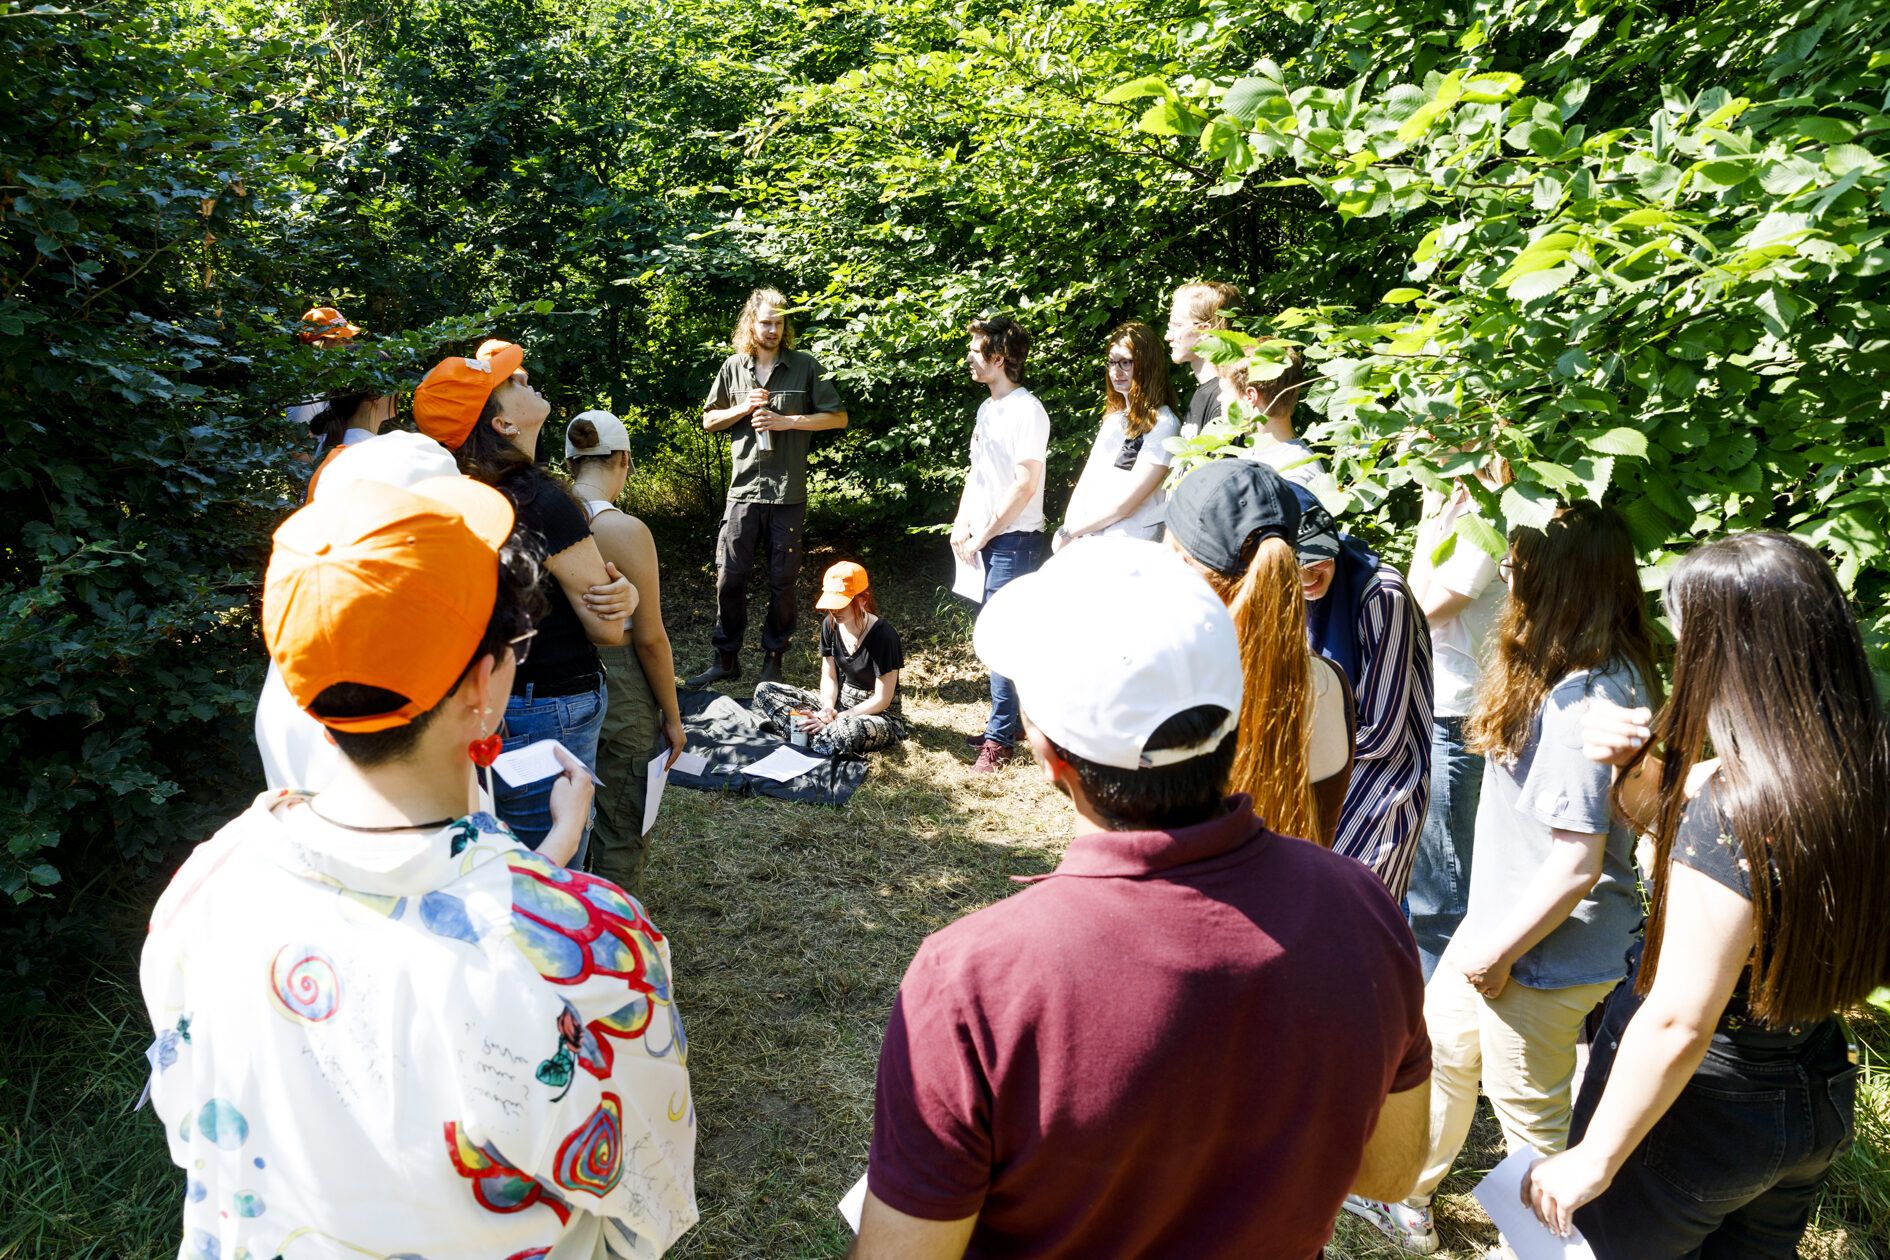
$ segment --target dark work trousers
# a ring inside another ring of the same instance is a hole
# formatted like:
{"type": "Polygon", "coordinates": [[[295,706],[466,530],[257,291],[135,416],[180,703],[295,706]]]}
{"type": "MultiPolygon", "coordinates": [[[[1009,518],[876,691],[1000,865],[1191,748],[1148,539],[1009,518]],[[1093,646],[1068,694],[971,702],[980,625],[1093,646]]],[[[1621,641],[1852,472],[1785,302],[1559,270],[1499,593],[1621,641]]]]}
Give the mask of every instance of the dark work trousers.
{"type": "MultiPolygon", "coordinates": [[[[1795,1038],[1769,1033],[1741,1034],[1760,1044],[1737,1044],[1720,1034],[1679,1096],[1633,1151],[1607,1190],[1573,1215],[1599,1260],[1792,1260],[1815,1205],[1819,1185],[1852,1138],[1857,1068],[1850,1064],[1841,1024],[1832,1019],[1795,1038]]],[[[1608,999],[1573,1116],[1570,1144],[1580,1141],[1596,1111],[1629,1020],[1640,1005],[1630,977],[1608,999]]]]}
{"type": "Polygon", "coordinates": [[[796,583],[802,559],[801,537],[806,512],[805,503],[794,505],[728,500],[717,547],[717,620],[711,641],[718,652],[735,653],[742,647],[747,621],[747,587],[759,555],[765,552],[770,599],[761,635],[762,651],[772,653],[785,651],[796,622],[796,583]]]}

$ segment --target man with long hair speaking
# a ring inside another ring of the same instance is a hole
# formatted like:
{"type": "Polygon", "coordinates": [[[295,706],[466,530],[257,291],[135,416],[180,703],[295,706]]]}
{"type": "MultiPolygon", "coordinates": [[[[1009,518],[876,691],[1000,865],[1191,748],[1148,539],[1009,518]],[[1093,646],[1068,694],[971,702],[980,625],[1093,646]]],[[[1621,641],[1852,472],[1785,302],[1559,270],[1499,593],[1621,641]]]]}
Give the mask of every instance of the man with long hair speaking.
{"type": "Polygon", "coordinates": [[[782,660],[796,621],[795,584],[799,572],[806,501],[806,461],[812,432],[845,428],[848,416],[838,392],[814,356],[793,349],[794,332],[786,314],[787,299],[775,289],[757,289],[749,296],[731,338],[734,352],[724,361],[703,407],[704,430],[730,433],[733,466],[724,518],[717,544],[717,618],[713,634],[714,662],[685,685],[696,688],[741,677],[740,653],[747,622],[747,586],[759,554],[765,551],[770,599],[760,638],[764,659],[759,681],[780,681],[782,660]]]}

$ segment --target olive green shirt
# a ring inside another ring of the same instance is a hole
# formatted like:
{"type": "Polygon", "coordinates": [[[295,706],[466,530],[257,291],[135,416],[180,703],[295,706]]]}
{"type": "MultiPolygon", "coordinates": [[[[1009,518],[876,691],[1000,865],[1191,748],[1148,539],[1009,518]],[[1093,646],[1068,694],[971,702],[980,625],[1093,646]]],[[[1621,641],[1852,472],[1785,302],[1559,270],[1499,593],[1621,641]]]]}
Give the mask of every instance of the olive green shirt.
{"type": "MultiPolygon", "coordinates": [[[[743,417],[726,430],[731,440],[733,470],[728,491],[729,500],[790,505],[805,503],[806,459],[813,433],[805,430],[776,430],[770,433],[771,449],[761,449],[749,418],[743,417]]],[[[844,411],[844,402],[817,359],[807,353],[784,349],[765,384],[771,393],[770,406],[779,414],[791,416],[844,411]]],[[[754,357],[738,352],[724,360],[704,405],[704,410],[722,410],[740,403],[757,384],[754,357]]]]}

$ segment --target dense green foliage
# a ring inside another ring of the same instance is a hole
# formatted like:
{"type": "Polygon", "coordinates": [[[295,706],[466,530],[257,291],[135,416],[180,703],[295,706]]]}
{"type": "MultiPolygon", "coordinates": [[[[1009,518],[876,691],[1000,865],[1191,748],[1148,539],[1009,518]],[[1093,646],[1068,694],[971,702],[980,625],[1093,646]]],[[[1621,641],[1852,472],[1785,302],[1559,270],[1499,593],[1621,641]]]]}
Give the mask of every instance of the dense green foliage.
{"type": "MultiPolygon", "coordinates": [[[[691,417],[743,291],[765,281],[795,293],[807,339],[842,381],[854,423],[817,450],[816,494],[909,528],[947,517],[976,400],[959,367],[965,321],[992,308],[1016,311],[1038,336],[1029,374],[1055,420],[1054,485],[1064,486],[1095,429],[1106,331],[1127,318],[1161,325],[1172,286],[1201,276],[1232,279],[1250,294],[1230,355],[1267,333],[1301,344],[1321,375],[1304,419],[1335,454],[1357,528],[1394,543],[1421,486],[1500,453],[1517,475],[1468,541],[1489,547],[1581,493],[1622,503],[1653,566],[1708,533],[1764,525],[1796,529],[1826,545],[1872,619],[1887,588],[1885,434],[1889,10],[1864,0],[1684,5],[1602,0],[1289,0],[758,3],[537,0],[121,3],[71,13],[0,10],[0,393],[12,449],[0,472],[0,752],[16,770],[0,788],[0,893],[18,904],[0,947],[27,972],[95,874],[136,867],[202,832],[185,800],[218,770],[244,778],[242,727],[260,663],[252,610],[268,532],[298,497],[304,439],[280,420],[284,405],[313,391],[405,374],[491,330],[521,341],[561,415],[604,404],[633,417],[642,461],[699,508],[719,499],[721,466],[691,417]],[[316,302],[335,304],[386,340],[339,354],[296,346],[294,316],[316,302]]],[[[1240,412],[1190,454],[1249,441],[1240,412]]]]}

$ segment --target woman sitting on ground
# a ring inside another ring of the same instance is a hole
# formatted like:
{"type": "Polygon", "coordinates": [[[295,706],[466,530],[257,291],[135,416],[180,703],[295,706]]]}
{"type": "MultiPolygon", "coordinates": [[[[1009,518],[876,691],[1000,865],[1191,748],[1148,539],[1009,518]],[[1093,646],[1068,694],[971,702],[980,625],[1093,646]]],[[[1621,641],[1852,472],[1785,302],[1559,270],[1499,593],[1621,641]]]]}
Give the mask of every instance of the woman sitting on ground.
{"type": "Polygon", "coordinates": [[[1480,1089],[1490,1100],[1509,1150],[1557,1151],[1568,1141],[1578,1036],[1584,1020],[1620,979],[1640,913],[1630,830],[1611,818],[1607,800],[1612,771],[1581,756],[1582,718],[1592,704],[1634,704],[1658,694],[1653,639],[1626,521],[1618,511],[1583,500],[1558,513],[1544,531],[1519,529],[1499,571],[1511,590],[1469,722],[1469,746],[1486,759],[1475,830],[1468,910],[1425,989],[1425,1018],[1433,1043],[1431,1150],[1412,1197],[1397,1205],[1349,1197],[1345,1206],[1416,1252],[1436,1249],[1429,1204],[1468,1136],[1480,1089]]]}
{"type": "Polygon", "coordinates": [[[658,560],[651,533],[644,523],[614,506],[633,468],[626,426],[611,412],[598,410],[581,413],[566,427],[565,462],[603,558],[628,577],[640,597],[630,627],[630,644],[598,647],[605,672],[608,702],[596,756],[601,782],[589,869],[640,897],[647,849],[642,827],[650,761],[664,746],[669,750],[666,765],[672,765],[687,745],[676,690],[672,650],[661,613],[658,560]]]}
{"type": "MultiPolygon", "coordinates": [[[[452,357],[435,366],[416,391],[412,411],[421,430],[453,452],[461,471],[501,491],[515,506],[520,527],[540,540],[547,556],[539,585],[550,609],[540,622],[530,661],[517,669],[505,716],[505,753],[543,739],[555,739],[594,772],[607,698],[598,647],[622,644],[638,593],[600,554],[582,510],[564,488],[535,463],[533,453],[550,405],[528,384],[521,347],[488,340],[473,359],[452,357]]],[[[497,812],[524,844],[536,848],[550,827],[550,779],[515,786],[502,779],[494,785],[497,812]]]]}
{"type": "Polygon", "coordinates": [[[855,755],[891,747],[908,736],[896,690],[904,656],[897,633],[878,614],[866,571],[856,563],[841,561],[828,568],[816,607],[828,612],[820,631],[822,676],[819,694],[779,683],[758,683],[754,695],[755,706],[777,730],[789,734],[797,730],[807,735],[810,749],[822,755],[855,755]]]}
{"type": "Polygon", "coordinates": [[[1301,512],[1299,501],[1279,473],[1263,464],[1228,459],[1214,461],[1186,475],[1168,502],[1168,541],[1209,583],[1229,609],[1238,634],[1245,680],[1238,746],[1228,790],[1252,795],[1255,813],[1274,830],[1332,846],[1351,773],[1355,718],[1349,684],[1336,664],[1311,653],[1305,631],[1306,610],[1294,546],[1301,512]]]}
{"type": "Polygon", "coordinates": [[[1685,1256],[1793,1257],[1832,1163],[1852,1142],[1857,1077],[1839,1014],[1890,980],[1890,746],[1881,704],[1856,622],[1830,566],[1814,549],[1784,534],[1745,534],[1701,546],[1675,566],[1663,598],[1677,636],[1672,699],[1659,716],[1598,706],[1587,723],[1585,748],[1596,760],[1618,765],[1613,800],[1622,816],[1653,836],[1652,905],[1629,978],[1608,998],[1575,1111],[1569,1150],[1532,1165],[1523,1187],[1541,1221],[1559,1233],[1578,1226],[1600,1260],[1669,1260],[1685,1256]]]}
{"type": "Polygon", "coordinates": [[[1356,706],[1355,759],[1333,849],[1374,869],[1396,900],[1404,897],[1428,804],[1432,715],[1431,649],[1427,623],[1396,568],[1382,562],[1362,541],[1340,532],[1333,518],[1310,489],[1292,485],[1302,510],[1297,547],[1312,650],[1339,665],[1350,682],[1356,706]]]}
{"type": "Polygon", "coordinates": [[[1164,443],[1179,432],[1176,395],[1169,377],[1167,352],[1160,337],[1145,324],[1128,322],[1110,335],[1105,364],[1104,416],[1088,460],[1071,497],[1064,525],[1051,540],[1055,551],[1076,538],[1092,535],[1121,535],[1152,540],[1160,539],[1166,497],[1161,488],[1172,458],[1164,443]]]}

